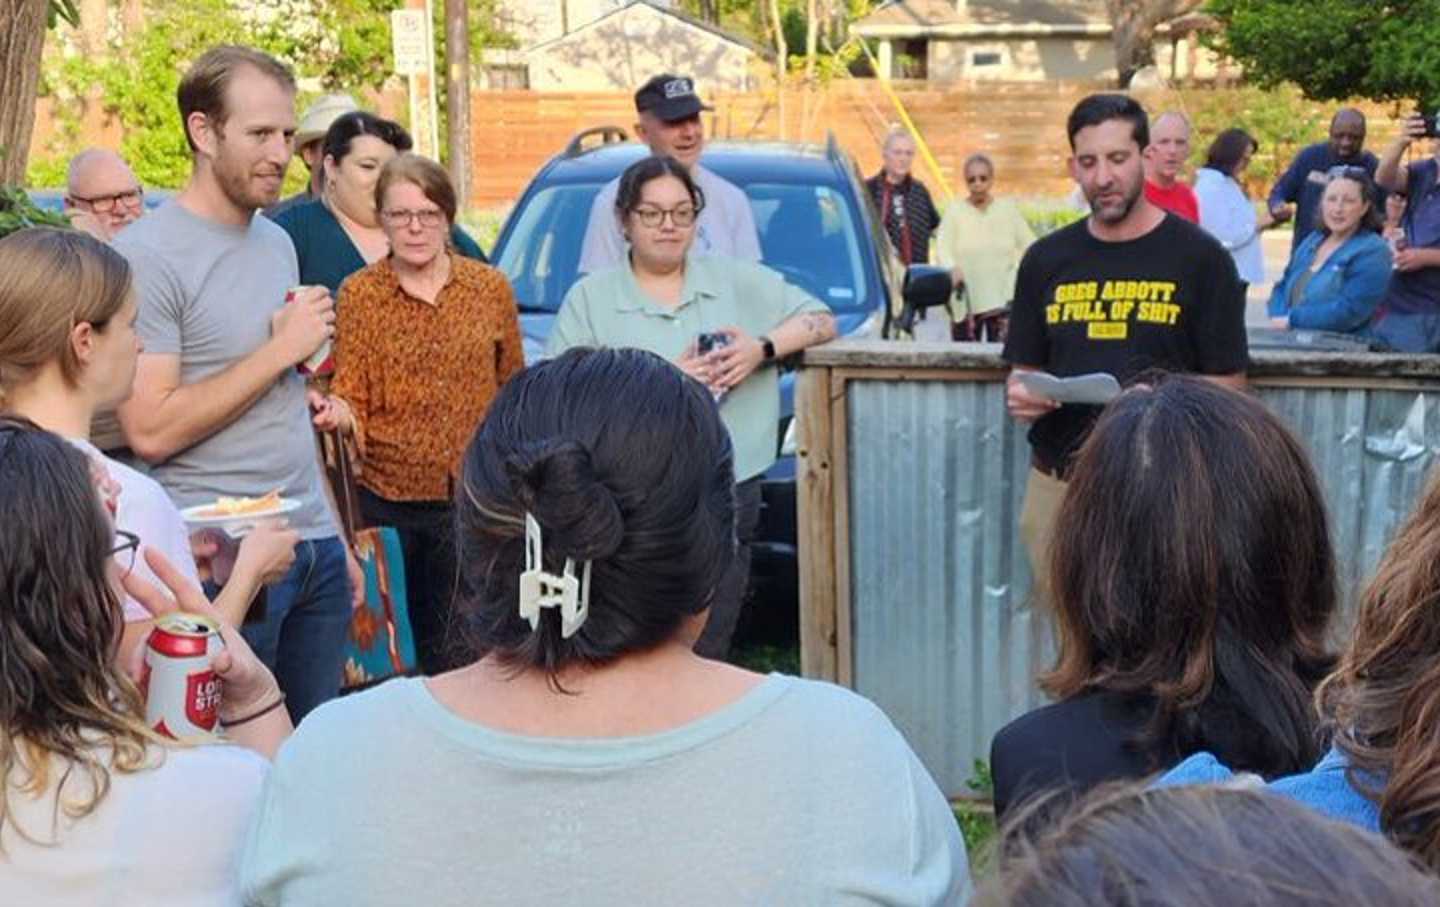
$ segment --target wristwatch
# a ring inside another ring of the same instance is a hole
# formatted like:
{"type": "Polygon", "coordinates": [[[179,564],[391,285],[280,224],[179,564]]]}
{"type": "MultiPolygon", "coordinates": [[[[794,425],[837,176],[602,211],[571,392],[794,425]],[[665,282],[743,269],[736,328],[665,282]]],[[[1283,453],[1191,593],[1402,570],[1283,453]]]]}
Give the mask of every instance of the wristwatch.
{"type": "Polygon", "coordinates": [[[758,338],[762,346],[763,352],[763,361],[768,362],[773,361],[776,357],[776,351],[773,342],[767,337],[762,335],[758,338]]]}

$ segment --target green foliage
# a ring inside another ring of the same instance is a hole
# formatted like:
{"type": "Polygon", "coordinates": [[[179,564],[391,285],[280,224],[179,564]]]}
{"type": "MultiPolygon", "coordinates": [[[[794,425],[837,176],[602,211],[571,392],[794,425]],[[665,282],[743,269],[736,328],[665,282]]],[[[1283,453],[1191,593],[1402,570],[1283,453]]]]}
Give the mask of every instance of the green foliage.
{"type": "Polygon", "coordinates": [[[1038,238],[1083,218],[1085,213],[1057,200],[1048,203],[1030,202],[1021,202],[1019,206],[1023,216],[1038,238]]]}
{"type": "Polygon", "coordinates": [[[1190,163],[1193,169],[1203,165],[1210,141],[1223,130],[1233,127],[1245,128],[1260,144],[1246,173],[1246,189],[1252,197],[1263,197],[1302,147],[1325,137],[1333,109],[1318,102],[1305,100],[1295,86],[1286,85],[1271,89],[1250,86],[1228,91],[1182,91],[1183,106],[1193,123],[1190,163]]]}
{"type": "Polygon", "coordinates": [[[0,187],[0,238],[25,228],[34,226],[71,227],[68,218],[61,214],[44,210],[34,205],[25,191],[17,187],[0,187]]]}
{"type": "MultiPolygon", "coordinates": [[[[32,185],[62,185],[64,161],[79,148],[79,117],[87,98],[97,93],[106,112],[120,123],[123,133],[121,151],[146,186],[180,187],[189,174],[191,163],[174,96],[185,67],[208,48],[221,43],[241,43],[263,50],[290,64],[303,84],[318,84],[318,92],[303,92],[297,103],[302,109],[315,93],[338,90],[358,93],[381,88],[391,73],[390,13],[402,5],[402,0],[261,0],[243,5],[236,0],[186,0],[182,4],[150,0],[145,7],[145,28],[112,44],[108,57],[98,59],[51,53],[43,77],[44,90],[57,99],[58,139],[32,158],[27,178],[32,185]]],[[[502,46],[509,40],[493,28],[495,0],[470,0],[471,61],[479,60],[481,46],[502,46]]],[[[435,23],[437,78],[445,72],[443,17],[435,23]]],[[[306,179],[303,166],[291,167],[286,191],[293,191],[306,179]]],[[[435,0],[436,16],[443,16],[443,0],[435,0]]],[[[443,111],[443,84],[439,86],[443,111]]]]}
{"type": "Polygon", "coordinates": [[[1211,0],[1207,9],[1224,26],[1209,36],[1210,45],[1242,65],[1249,80],[1266,89],[1288,81],[1298,85],[1308,98],[1330,101],[1362,96],[1378,100],[1413,100],[1432,107],[1440,102],[1440,0],[1236,0],[1211,0]]]}

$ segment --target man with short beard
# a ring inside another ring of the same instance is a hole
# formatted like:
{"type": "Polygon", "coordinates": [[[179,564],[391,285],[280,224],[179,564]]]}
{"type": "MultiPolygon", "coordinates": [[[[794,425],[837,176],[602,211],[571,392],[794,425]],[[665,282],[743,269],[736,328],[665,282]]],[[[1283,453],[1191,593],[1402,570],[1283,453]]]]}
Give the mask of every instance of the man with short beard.
{"type": "MultiPolygon", "coordinates": [[[[671,156],[688,168],[704,199],[695,227],[694,252],[756,261],[762,259],[758,235],[748,198],[741,189],[702,166],[699,161],[706,144],[701,112],[711,109],[701,101],[690,78],[666,73],[651,78],[635,94],[637,121],[634,126],[638,138],[646,143],[653,154],[671,156]]],[[[590,273],[624,263],[629,245],[623,234],[614,207],[620,181],[618,176],[602,188],[592,204],[578,268],[581,273],[590,273]]]]}
{"type": "Polygon", "coordinates": [[[1216,240],[1194,224],[1160,209],[1144,197],[1143,150],[1150,144],[1147,116],[1137,102],[1123,95],[1099,94],[1086,97],[1070,113],[1067,128],[1071,146],[1070,171],[1091,207],[1090,216],[1034,242],[1020,264],[1004,358],[1013,366],[1007,385],[1007,408],[1014,419],[1031,425],[1032,462],[1020,525],[1036,580],[1037,596],[1043,601],[1050,529],[1063,496],[1070,462],[1101,411],[1098,405],[1063,404],[1029,390],[1019,376],[1028,371],[1044,371],[1063,378],[1098,372],[1110,373],[1123,385],[1148,369],[1200,373],[1226,386],[1242,387],[1249,359],[1244,320],[1245,297],[1232,258],[1216,240]]]}
{"type": "Polygon", "coordinates": [[[153,466],[153,475],[181,507],[213,503],[220,495],[260,497],[275,489],[299,505],[287,518],[301,538],[291,571],[267,591],[265,615],[243,628],[248,641],[278,678],[294,721],[338,692],[353,595],[363,593],[363,576],[339,535],[310,424],[303,377],[295,370],[334,335],[335,308],[325,288],[302,288],[287,306],[286,293],[299,282],[296,254],[286,232],[256,211],[278,199],[295,129],[295,83],[289,69],[260,51],[223,45],[203,54],[183,77],[177,93],[182,122],[194,159],[191,179],[175,199],[120,232],[114,247],[132,263],[139,302],[136,330],[143,345],[130,399],[119,408],[120,422],[134,452],[153,466]]]}

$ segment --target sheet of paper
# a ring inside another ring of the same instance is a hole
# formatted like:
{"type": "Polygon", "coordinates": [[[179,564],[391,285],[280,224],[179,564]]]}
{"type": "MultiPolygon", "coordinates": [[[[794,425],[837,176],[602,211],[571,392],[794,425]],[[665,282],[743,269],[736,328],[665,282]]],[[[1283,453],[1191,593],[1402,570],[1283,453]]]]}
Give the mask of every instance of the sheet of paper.
{"type": "Polygon", "coordinates": [[[1031,371],[1021,371],[1016,373],[1022,384],[1033,393],[1053,399],[1061,403],[1086,404],[1105,404],[1120,394],[1121,388],[1115,377],[1107,373],[1095,373],[1065,378],[1060,378],[1047,372],[1031,371]]]}

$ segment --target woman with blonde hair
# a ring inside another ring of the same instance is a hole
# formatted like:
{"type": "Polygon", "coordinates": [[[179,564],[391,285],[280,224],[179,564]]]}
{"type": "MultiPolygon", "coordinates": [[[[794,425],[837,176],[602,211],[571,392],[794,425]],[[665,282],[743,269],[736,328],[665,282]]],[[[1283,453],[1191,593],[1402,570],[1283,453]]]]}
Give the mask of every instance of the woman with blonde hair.
{"type": "MultiPolygon", "coordinates": [[[[199,581],[188,530],[175,505],[155,480],[97,450],[87,439],[95,412],[112,408],[129,397],[140,347],[134,328],[137,306],[129,263],[108,246],[80,232],[33,227],[0,239],[0,410],[22,416],[63,437],[88,456],[99,482],[113,491],[112,512],[118,529],[138,536],[144,545],[157,550],[191,582],[199,581]]],[[[213,561],[224,588],[214,603],[225,620],[237,626],[263,584],[282,576],[292,560],[297,536],[278,522],[258,527],[238,547],[222,554],[210,538],[196,541],[208,575],[213,561]]],[[[149,613],[134,600],[126,600],[126,651],[147,633],[149,613]]],[[[155,581],[142,559],[135,564],[142,578],[155,581]]]]}
{"type": "MultiPolygon", "coordinates": [[[[1325,727],[1332,733],[1332,749],[1308,772],[1277,780],[1270,787],[1330,815],[1384,833],[1434,870],[1440,870],[1440,742],[1435,738],[1440,707],[1440,508],[1440,468],[1433,468],[1420,502],[1396,534],[1363,595],[1353,634],[1336,671],[1322,683],[1316,698],[1325,727]]],[[[1213,755],[1206,753],[1189,758],[1161,780],[1165,784],[1205,783],[1232,778],[1231,770],[1213,755]]]]}
{"type": "Polygon", "coordinates": [[[0,765],[0,903],[11,905],[175,904],[238,905],[235,855],[272,755],[291,728],[276,682],[235,631],[220,622],[225,649],[211,660],[224,685],[218,718],[235,744],[179,745],[147,727],[141,692],[117,663],[122,590],[156,614],[177,609],[215,614],[198,589],[155,549],[138,550],[133,536],[116,546],[116,530],[91,480],[88,458],[70,443],[23,420],[0,418],[0,765]],[[170,594],[141,578],[131,567],[142,560],[170,594]]]}

